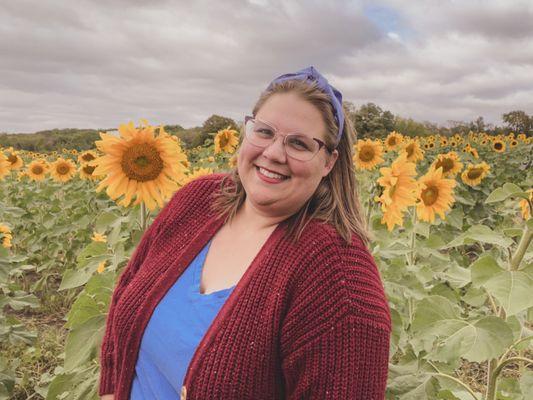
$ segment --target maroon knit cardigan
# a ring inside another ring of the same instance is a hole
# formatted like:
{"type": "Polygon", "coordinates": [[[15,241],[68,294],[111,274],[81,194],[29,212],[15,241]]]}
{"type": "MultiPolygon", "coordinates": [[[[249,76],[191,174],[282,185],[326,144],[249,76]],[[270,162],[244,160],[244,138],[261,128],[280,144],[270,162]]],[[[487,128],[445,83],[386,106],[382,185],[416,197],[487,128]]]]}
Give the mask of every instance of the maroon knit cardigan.
{"type": "MultiPolygon", "coordinates": [[[[199,344],[188,367],[181,391],[181,400],[260,400],[287,399],[384,400],[387,376],[391,327],[390,312],[380,276],[373,257],[358,236],[353,234],[351,244],[347,244],[330,225],[314,219],[306,226],[298,243],[293,243],[284,236],[287,230],[286,220],[279,224],[267,240],[222,307],[199,344]]],[[[219,173],[198,178],[178,190],[144,234],[131,259],[122,273],[113,294],[101,349],[101,369],[99,395],[114,393],[115,400],[128,400],[140,344],[144,330],[157,304],[199,252],[223,225],[223,218],[219,218],[210,210],[211,196],[220,186],[224,174],[219,173]]]]}

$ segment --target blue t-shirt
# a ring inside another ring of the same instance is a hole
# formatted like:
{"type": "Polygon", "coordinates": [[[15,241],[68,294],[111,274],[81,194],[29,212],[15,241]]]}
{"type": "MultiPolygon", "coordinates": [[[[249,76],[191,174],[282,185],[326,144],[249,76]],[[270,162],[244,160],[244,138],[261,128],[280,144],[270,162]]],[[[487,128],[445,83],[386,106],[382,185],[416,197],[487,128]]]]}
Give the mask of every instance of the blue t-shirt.
{"type": "Polygon", "coordinates": [[[183,380],[188,367],[196,348],[227,298],[235,286],[207,294],[200,294],[200,281],[202,268],[211,242],[211,239],[169,290],[156,307],[145,329],[139,351],[131,393],[130,400],[179,399],[183,380]]]}

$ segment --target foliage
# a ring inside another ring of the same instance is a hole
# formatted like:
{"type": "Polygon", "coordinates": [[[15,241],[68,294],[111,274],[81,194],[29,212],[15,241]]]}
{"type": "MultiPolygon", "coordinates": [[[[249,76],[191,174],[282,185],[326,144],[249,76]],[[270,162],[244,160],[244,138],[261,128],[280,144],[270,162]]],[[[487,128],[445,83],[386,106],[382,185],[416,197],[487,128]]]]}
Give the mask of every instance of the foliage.
{"type": "MultiPolygon", "coordinates": [[[[478,149],[480,158],[492,166],[490,173],[478,186],[469,186],[457,179],[454,205],[444,219],[438,217],[433,224],[418,220],[414,207],[409,209],[405,223],[390,233],[381,222],[381,214],[376,205],[378,170],[357,172],[365,214],[375,238],[370,249],[380,269],[393,320],[387,399],[487,399],[525,400],[532,397],[533,370],[529,362],[533,355],[533,255],[532,249],[533,219],[523,220],[518,201],[531,201],[526,190],[533,186],[532,169],[527,167],[533,145],[523,144],[502,154],[472,142],[478,149]],[[473,384],[459,372],[469,364],[487,369],[485,375],[473,384]]],[[[145,228],[154,217],[141,207],[125,208],[119,206],[103,192],[95,193],[96,182],[74,179],[65,183],[55,182],[48,178],[40,182],[20,181],[12,174],[0,182],[0,222],[8,223],[13,234],[12,247],[0,249],[0,399],[98,399],[99,350],[111,297],[117,278],[131,256],[145,228]],[[93,231],[106,235],[105,242],[92,240],[93,231]]],[[[228,170],[229,154],[214,154],[214,141],[209,137],[204,145],[186,150],[191,170],[200,167],[221,171],[228,170]]],[[[438,154],[450,148],[427,149],[424,159],[417,164],[418,171],[425,171],[438,154]]],[[[390,151],[384,156],[388,166],[397,155],[390,151]]],[[[471,154],[461,153],[462,161],[473,161],[471,154]]],[[[181,137],[187,130],[176,129],[175,134],[181,137]]]]}

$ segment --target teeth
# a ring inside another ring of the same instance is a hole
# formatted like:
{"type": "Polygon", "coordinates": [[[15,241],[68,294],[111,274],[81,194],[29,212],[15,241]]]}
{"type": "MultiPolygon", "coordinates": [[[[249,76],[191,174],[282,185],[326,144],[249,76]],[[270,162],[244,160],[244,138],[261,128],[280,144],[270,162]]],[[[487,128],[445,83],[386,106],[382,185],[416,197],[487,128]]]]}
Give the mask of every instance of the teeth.
{"type": "Polygon", "coordinates": [[[259,168],[260,173],[266,176],[274,179],[278,179],[282,180],[287,178],[287,177],[268,171],[260,167],[259,168]]]}

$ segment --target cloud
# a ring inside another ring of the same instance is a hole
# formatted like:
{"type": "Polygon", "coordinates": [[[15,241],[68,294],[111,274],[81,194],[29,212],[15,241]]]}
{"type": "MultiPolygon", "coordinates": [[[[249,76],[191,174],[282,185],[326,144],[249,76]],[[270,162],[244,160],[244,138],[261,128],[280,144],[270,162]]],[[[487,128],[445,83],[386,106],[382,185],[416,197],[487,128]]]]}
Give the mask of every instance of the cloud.
{"type": "Polygon", "coordinates": [[[438,122],[449,120],[470,120],[482,114],[489,121],[498,122],[502,113],[515,108],[533,112],[533,34],[530,23],[533,10],[528,2],[422,2],[383,1],[378,3],[345,1],[289,1],[245,0],[187,2],[168,0],[146,2],[117,0],[105,2],[83,0],[75,2],[20,0],[0,3],[0,123],[0,131],[27,132],[58,127],[111,128],[130,120],[148,119],[150,123],[180,124],[187,127],[199,125],[212,114],[222,114],[240,121],[250,110],[262,90],[278,75],[312,65],[324,74],[343,94],[344,99],[360,104],[372,101],[402,116],[438,122]]]}

